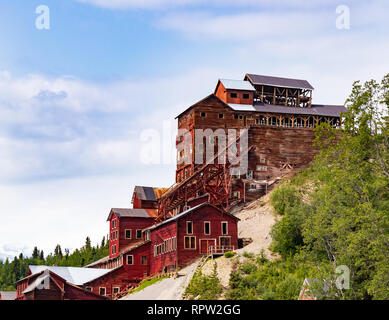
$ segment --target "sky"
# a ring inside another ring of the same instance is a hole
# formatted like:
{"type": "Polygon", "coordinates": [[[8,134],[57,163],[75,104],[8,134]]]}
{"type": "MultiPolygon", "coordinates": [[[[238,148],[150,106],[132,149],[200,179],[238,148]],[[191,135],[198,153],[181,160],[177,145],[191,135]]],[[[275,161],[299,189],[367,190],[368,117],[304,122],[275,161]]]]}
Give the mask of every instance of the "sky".
{"type": "Polygon", "coordinates": [[[88,235],[96,245],[108,232],[107,217],[111,207],[130,207],[134,185],[167,187],[173,184],[175,165],[174,143],[176,123],[175,116],[213,91],[219,78],[242,79],[247,72],[308,80],[315,87],[313,103],[344,104],[355,80],[381,79],[389,70],[389,3],[385,0],[364,1],[360,0],[147,0],[2,0],[0,7],[0,259],[30,253],[35,245],[48,254],[58,244],[71,250],[83,245],[88,235]],[[40,15],[35,9],[44,4],[49,10],[49,29],[37,29],[36,21],[40,15]],[[343,7],[350,11],[350,25],[345,19],[343,7]]]}

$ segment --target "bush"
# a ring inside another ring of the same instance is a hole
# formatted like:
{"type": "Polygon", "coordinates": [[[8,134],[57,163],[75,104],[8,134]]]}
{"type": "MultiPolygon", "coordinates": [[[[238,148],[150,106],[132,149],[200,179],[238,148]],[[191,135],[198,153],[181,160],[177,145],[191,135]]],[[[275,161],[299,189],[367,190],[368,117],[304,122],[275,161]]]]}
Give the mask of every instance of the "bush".
{"type": "Polygon", "coordinates": [[[271,196],[271,203],[275,210],[277,214],[281,215],[285,214],[288,206],[292,207],[296,205],[300,201],[298,193],[296,188],[288,184],[284,184],[274,190],[271,196]]]}
{"type": "Polygon", "coordinates": [[[219,279],[217,273],[217,265],[215,261],[213,273],[209,276],[203,274],[201,270],[197,271],[185,291],[185,295],[191,300],[217,300],[220,296],[222,292],[222,287],[219,279]]]}
{"type": "Polygon", "coordinates": [[[249,259],[253,259],[254,258],[254,254],[252,253],[247,252],[243,252],[243,257],[245,257],[249,259]]]}
{"type": "Polygon", "coordinates": [[[225,251],[224,257],[229,258],[233,257],[235,254],[234,252],[230,251],[226,252],[225,251]]]}

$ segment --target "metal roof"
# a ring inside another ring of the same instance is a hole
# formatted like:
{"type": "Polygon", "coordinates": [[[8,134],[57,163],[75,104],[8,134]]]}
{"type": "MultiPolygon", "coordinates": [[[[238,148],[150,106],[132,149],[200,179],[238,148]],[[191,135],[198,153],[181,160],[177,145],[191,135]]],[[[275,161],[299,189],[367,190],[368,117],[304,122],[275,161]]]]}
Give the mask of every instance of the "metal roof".
{"type": "Polygon", "coordinates": [[[200,207],[209,206],[215,208],[221,212],[222,212],[227,215],[231,216],[238,220],[240,219],[231,214],[227,212],[225,212],[213,205],[209,203],[202,203],[178,214],[172,217],[152,226],[146,228],[143,230],[151,230],[156,228],[162,225],[169,223],[178,219],[190,213],[191,212],[196,210],[200,208],[200,207]]]}
{"type": "Polygon", "coordinates": [[[154,209],[142,209],[122,208],[112,208],[108,217],[107,222],[111,219],[112,214],[114,214],[120,218],[124,217],[145,218],[155,218],[157,215],[157,211],[154,209]]]}
{"type": "Polygon", "coordinates": [[[0,291],[0,294],[1,300],[15,300],[17,296],[17,292],[15,291],[0,291]]]}
{"type": "Polygon", "coordinates": [[[134,191],[134,193],[137,193],[139,199],[141,200],[156,201],[157,199],[156,195],[155,194],[154,189],[153,187],[139,186],[135,186],[134,191]]]}
{"type": "Polygon", "coordinates": [[[302,115],[309,115],[324,116],[339,117],[341,113],[347,111],[346,107],[342,105],[314,105],[310,108],[292,107],[259,103],[252,105],[243,105],[229,104],[231,108],[237,111],[253,111],[267,113],[295,114],[302,115]]]}
{"type": "Polygon", "coordinates": [[[244,90],[251,91],[255,91],[255,88],[253,87],[249,81],[240,80],[226,79],[219,79],[219,80],[223,85],[226,89],[244,90]]]}
{"type": "Polygon", "coordinates": [[[37,266],[31,265],[29,268],[32,274],[39,273],[48,270],[56,274],[68,282],[75,285],[80,286],[101,277],[115,269],[95,269],[91,268],[71,267],[67,267],[47,266],[41,265],[37,266]]]}
{"type": "Polygon", "coordinates": [[[261,75],[251,74],[246,74],[245,78],[247,78],[255,85],[266,85],[276,87],[292,88],[297,89],[301,89],[314,90],[313,86],[306,80],[303,80],[288,78],[277,77],[261,75]]]}

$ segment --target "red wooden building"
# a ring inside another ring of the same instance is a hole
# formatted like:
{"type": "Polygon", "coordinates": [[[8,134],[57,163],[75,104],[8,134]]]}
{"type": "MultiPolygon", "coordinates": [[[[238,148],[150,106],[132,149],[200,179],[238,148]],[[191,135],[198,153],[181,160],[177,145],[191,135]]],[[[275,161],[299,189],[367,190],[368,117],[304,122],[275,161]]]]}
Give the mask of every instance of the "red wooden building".
{"type": "Polygon", "coordinates": [[[116,257],[126,248],[136,242],[143,240],[142,230],[147,227],[153,224],[157,214],[155,209],[134,209],[116,208],[112,208],[107,220],[109,222],[110,230],[110,244],[109,242],[110,249],[110,258],[116,257]]]}
{"type": "Polygon", "coordinates": [[[93,291],[99,291],[100,287],[96,289],[90,286],[92,282],[110,273],[113,270],[102,270],[81,268],[69,267],[35,266],[29,266],[26,277],[17,282],[17,300],[104,300],[108,299],[105,291],[100,290],[99,294],[93,291]]]}
{"type": "Polygon", "coordinates": [[[238,218],[208,203],[202,203],[160,223],[145,229],[145,238],[151,240],[151,257],[150,274],[161,273],[179,269],[189,264],[202,255],[215,254],[237,249],[238,245],[238,230],[237,226],[238,218]]]}

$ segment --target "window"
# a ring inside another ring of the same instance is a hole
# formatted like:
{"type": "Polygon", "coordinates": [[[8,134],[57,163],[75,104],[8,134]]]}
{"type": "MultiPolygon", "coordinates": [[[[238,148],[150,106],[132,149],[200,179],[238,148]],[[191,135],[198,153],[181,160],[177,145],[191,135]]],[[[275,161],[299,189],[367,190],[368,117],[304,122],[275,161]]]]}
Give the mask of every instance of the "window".
{"type": "Polygon", "coordinates": [[[141,259],[141,264],[143,265],[147,265],[147,256],[142,256],[141,259]]]}
{"type": "Polygon", "coordinates": [[[253,178],[253,171],[252,170],[248,170],[247,174],[247,178],[248,180],[252,180],[253,178]]]}
{"type": "Polygon", "coordinates": [[[120,287],[113,287],[113,294],[115,295],[119,293],[120,291],[120,287]]]}
{"type": "Polygon", "coordinates": [[[244,93],[243,95],[243,99],[249,99],[250,97],[251,96],[247,93],[244,93]]]}
{"type": "Polygon", "coordinates": [[[233,98],[237,98],[237,93],[230,93],[230,97],[233,98]]]}
{"type": "Polygon", "coordinates": [[[127,265],[133,265],[133,255],[128,255],[127,258],[127,265]]]}
{"type": "Polygon", "coordinates": [[[237,114],[235,114],[234,117],[234,119],[239,119],[239,115],[237,114]]]}
{"type": "Polygon", "coordinates": [[[184,248],[187,249],[196,249],[196,237],[192,236],[185,236],[184,239],[184,248]]]}
{"type": "Polygon", "coordinates": [[[204,234],[206,235],[210,235],[211,233],[211,226],[209,221],[205,221],[207,222],[204,222],[204,234]]]}
{"type": "Polygon", "coordinates": [[[136,237],[137,239],[141,239],[142,237],[142,231],[143,230],[140,229],[136,230],[136,237]]]}
{"type": "Polygon", "coordinates": [[[256,168],[257,171],[267,171],[267,166],[260,166],[259,164],[256,168]]]}
{"type": "Polygon", "coordinates": [[[85,289],[88,291],[92,292],[92,287],[86,287],[85,289]]]}
{"type": "Polygon", "coordinates": [[[146,231],[145,234],[145,240],[150,240],[150,231],[146,231]]]}
{"type": "Polygon", "coordinates": [[[257,189],[257,185],[255,184],[250,184],[250,190],[256,190],[257,189]]]}
{"type": "Polygon", "coordinates": [[[99,290],[99,294],[103,296],[107,295],[106,294],[106,288],[104,287],[100,287],[99,290]]]}
{"type": "Polygon", "coordinates": [[[206,113],[205,112],[201,112],[200,116],[201,114],[201,117],[205,118],[206,117],[206,113]]]}
{"type": "Polygon", "coordinates": [[[266,163],[266,159],[265,158],[261,158],[260,161],[261,164],[265,164],[266,163]]]}
{"type": "Polygon", "coordinates": [[[220,114],[218,115],[219,119],[223,119],[224,118],[224,114],[220,114]]]}
{"type": "Polygon", "coordinates": [[[193,234],[193,223],[192,221],[188,221],[186,222],[187,230],[187,234],[193,234]]]}
{"type": "Polygon", "coordinates": [[[235,191],[234,193],[233,191],[233,197],[236,198],[240,198],[240,192],[239,191],[235,191]]]}
{"type": "Polygon", "coordinates": [[[157,246],[154,246],[154,257],[157,256],[157,246]]]}
{"type": "Polygon", "coordinates": [[[132,230],[128,229],[126,230],[125,231],[125,238],[127,239],[131,239],[131,231],[132,230]]]}
{"type": "Polygon", "coordinates": [[[222,225],[222,233],[223,235],[227,235],[228,233],[228,222],[222,222],[221,227],[222,225]]]}

